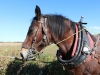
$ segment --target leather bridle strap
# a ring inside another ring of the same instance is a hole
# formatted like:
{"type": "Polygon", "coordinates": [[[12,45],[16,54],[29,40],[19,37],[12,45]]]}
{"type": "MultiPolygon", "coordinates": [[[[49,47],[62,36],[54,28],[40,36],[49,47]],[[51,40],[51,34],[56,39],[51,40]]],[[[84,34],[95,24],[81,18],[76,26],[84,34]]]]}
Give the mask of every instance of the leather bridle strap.
{"type": "Polygon", "coordinates": [[[49,45],[49,40],[47,35],[47,24],[46,23],[47,23],[47,18],[43,18],[43,20],[42,21],[37,21],[40,22],[40,24],[37,30],[34,38],[31,47],[30,46],[26,46],[24,44],[22,44],[22,47],[26,49],[31,49],[33,51],[33,53],[37,53],[38,51],[37,51],[37,47],[39,47],[42,43],[45,42],[45,47],[46,45],[49,45]],[[35,43],[37,37],[37,34],[40,28],[42,28],[44,33],[42,40],[37,44],[35,46],[32,45],[35,43]],[[43,25],[43,24],[45,24],[43,25]],[[43,23],[44,22],[44,23],[43,23]]]}
{"type": "Polygon", "coordinates": [[[33,44],[35,43],[37,37],[36,36],[38,32],[41,27],[41,24],[40,24],[35,34],[35,36],[32,42],[32,45],[31,46],[27,46],[23,44],[22,45],[23,48],[27,49],[31,49],[33,44]]]}
{"type": "Polygon", "coordinates": [[[44,35],[44,40],[46,43],[46,45],[49,45],[49,40],[47,34],[47,18],[44,18],[44,22],[43,29],[45,36],[44,35]]]}
{"type": "MultiPolygon", "coordinates": [[[[45,47],[46,45],[49,45],[49,40],[47,35],[47,25],[46,22],[47,22],[47,18],[44,18],[44,26],[43,24],[42,21],[37,21],[40,22],[40,27],[42,27],[44,33],[43,39],[36,45],[34,47],[32,46],[33,52],[35,52],[35,53],[39,51],[37,51],[37,47],[40,46],[43,42],[47,43],[45,44],[45,47]]],[[[35,42],[35,41],[33,43],[35,42]]],[[[36,40],[36,39],[35,39],[36,40]]],[[[33,44],[32,45],[33,45],[33,44]]]]}

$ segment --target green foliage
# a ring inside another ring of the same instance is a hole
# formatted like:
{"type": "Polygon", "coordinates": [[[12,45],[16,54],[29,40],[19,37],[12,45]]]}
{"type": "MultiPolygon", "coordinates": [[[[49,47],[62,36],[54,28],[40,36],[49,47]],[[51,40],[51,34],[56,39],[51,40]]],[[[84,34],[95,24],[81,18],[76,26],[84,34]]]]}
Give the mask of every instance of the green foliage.
{"type": "MultiPolygon", "coordinates": [[[[19,74],[20,75],[66,75],[68,74],[64,71],[63,70],[62,66],[55,60],[54,60],[51,62],[46,62],[49,60],[44,61],[42,60],[41,62],[41,58],[40,60],[32,61],[28,61],[25,67],[23,67],[19,74]]],[[[22,66],[23,62],[15,60],[9,63],[5,73],[7,75],[16,75],[18,71],[19,71],[21,66],[22,66]]]]}

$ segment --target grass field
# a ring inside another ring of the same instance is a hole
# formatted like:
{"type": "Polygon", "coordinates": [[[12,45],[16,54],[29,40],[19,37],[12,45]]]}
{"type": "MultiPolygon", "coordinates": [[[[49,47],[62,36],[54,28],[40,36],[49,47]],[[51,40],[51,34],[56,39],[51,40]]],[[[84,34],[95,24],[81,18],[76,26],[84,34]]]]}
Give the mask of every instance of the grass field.
{"type": "Polygon", "coordinates": [[[20,57],[20,53],[21,45],[23,43],[0,43],[0,75],[18,75],[16,74],[21,75],[67,75],[67,74],[63,69],[63,68],[57,61],[56,56],[56,52],[58,48],[59,47],[52,45],[47,47],[42,51],[44,51],[42,55],[35,60],[29,61],[27,63],[24,67],[22,67],[23,63],[21,60],[13,59],[13,55],[15,57],[20,57]],[[9,56],[11,57],[8,57],[9,56]]]}

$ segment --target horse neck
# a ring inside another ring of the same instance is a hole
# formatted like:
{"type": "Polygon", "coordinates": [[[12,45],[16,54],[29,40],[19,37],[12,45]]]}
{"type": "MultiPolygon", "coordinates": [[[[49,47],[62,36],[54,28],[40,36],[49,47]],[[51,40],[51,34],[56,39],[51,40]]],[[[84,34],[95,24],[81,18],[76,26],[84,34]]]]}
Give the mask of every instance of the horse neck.
{"type": "Polygon", "coordinates": [[[71,58],[72,49],[71,49],[72,47],[71,47],[73,43],[74,40],[74,36],[72,36],[74,33],[72,29],[71,26],[67,27],[67,29],[66,29],[66,34],[64,34],[62,39],[57,38],[56,36],[53,36],[53,40],[55,44],[57,44],[57,46],[59,47],[59,49],[63,56],[63,57],[65,57],[65,59],[70,59],[71,58]],[[65,41],[63,41],[64,39],[67,39],[65,41]],[[63,42],[61,42],[62,40],[63,42]],[[60,41],[61,43],[59,43],[60,41]],[[70,36],[71,36],[71,37],[70,36]],[[70,38],[69,38],[70,37],[70,38]],[[67,57],[67,58],[66,58],[67,57]]]}

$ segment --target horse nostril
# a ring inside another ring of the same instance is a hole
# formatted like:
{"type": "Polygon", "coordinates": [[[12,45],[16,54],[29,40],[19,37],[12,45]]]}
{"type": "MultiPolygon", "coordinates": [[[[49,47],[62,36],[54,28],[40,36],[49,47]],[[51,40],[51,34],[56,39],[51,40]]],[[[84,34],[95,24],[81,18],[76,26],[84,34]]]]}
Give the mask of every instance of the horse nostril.
{"type": "Polygon", "coordinates": [[[23,60],[24,58],[22,53],[21,52],[20,55],[22,58],[23,60]]]}
{"type": "Polygon", "coordinates": [[[22,61],[25,62],[26,60],[21,52],[20,55],[22,57],[22,61]]]}
{"type": "Polygon", "coordinates": [[[22,61],[24,61],[25,60],[23,54],[21,52],[20,55],[22,57],[22,61]]]}
{"type": "Polygon", "coordinates": [[[22,53],[20,53],[20,56],[23,57],[22,53]]]}

